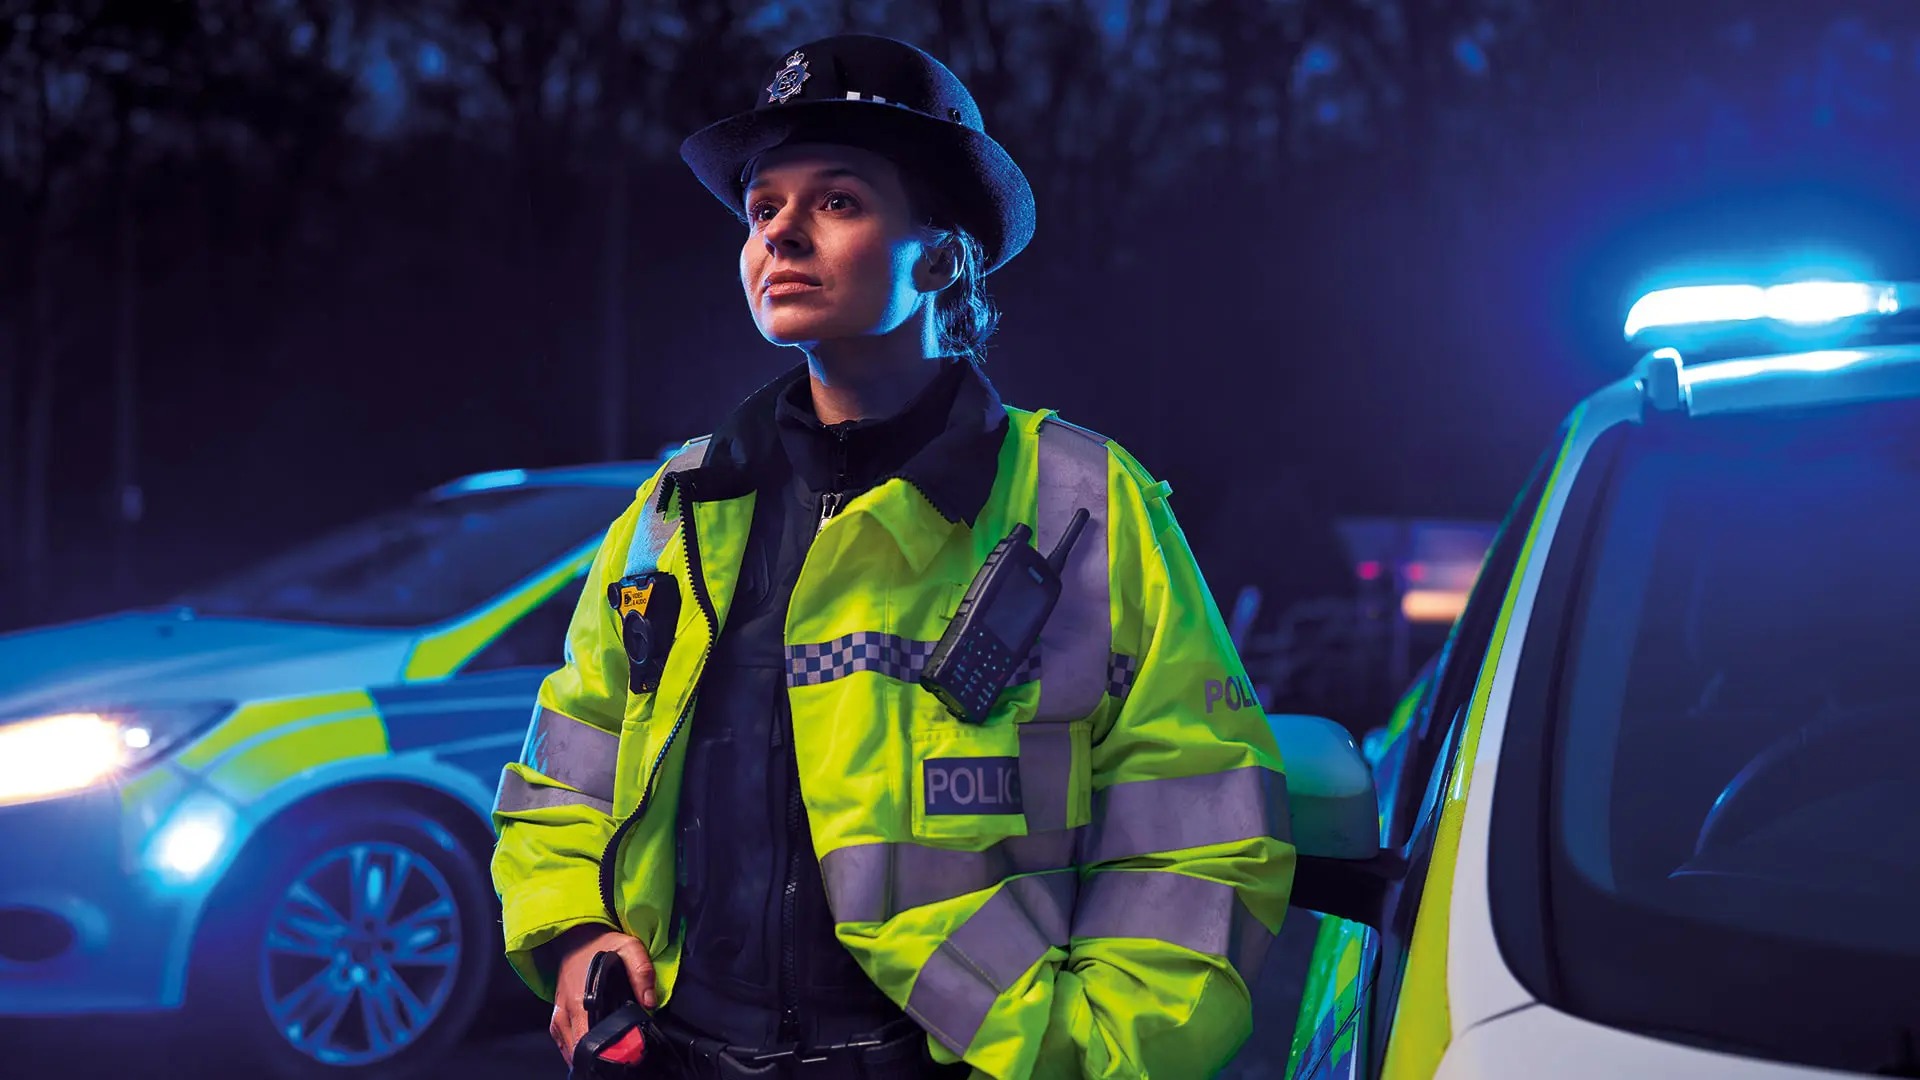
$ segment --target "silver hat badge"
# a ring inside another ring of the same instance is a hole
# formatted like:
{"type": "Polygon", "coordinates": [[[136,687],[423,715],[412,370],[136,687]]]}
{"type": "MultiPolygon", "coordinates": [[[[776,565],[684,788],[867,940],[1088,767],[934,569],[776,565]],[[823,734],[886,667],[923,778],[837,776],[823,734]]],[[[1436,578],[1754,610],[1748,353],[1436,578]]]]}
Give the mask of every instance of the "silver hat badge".
{"type": "Polygon", "coordinates": [[[777,71],[772,83],[766,87],[770,95],[769,103],[783,104],[799,93],[805,81],[809,78],[808,65],[803,53],[797,51],[786,59],[784,66],[777,71]]]}

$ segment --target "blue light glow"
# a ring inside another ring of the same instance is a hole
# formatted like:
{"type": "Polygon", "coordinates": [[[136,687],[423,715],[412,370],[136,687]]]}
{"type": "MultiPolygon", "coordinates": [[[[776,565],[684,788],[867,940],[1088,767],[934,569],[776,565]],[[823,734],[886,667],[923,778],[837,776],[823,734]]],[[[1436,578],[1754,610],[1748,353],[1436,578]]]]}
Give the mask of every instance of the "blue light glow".
{"type": "Polygon", "coordinates": [[[459,482],[457,486],[464,491],[477,491],[524,485],[527,479],[526,469],[509,469],[474,475],[459,482]]]}
{"type": "Polygon", "coordinates": [[[1663,289],[1647,294],[1634,304],[1625,323],[1625,336],[1630,339],[1651,328],[1719,324],[1768,320],[1796,326],[1814,326],[1867,315],[1897,314],[1902,307],[1899,287],[1884,283],[1825,281],[1807,281],[1765,287],[1754,285],[1711,285],[1663,289]]]}
{"type": "Polygon", "coordinates": [[[1696,368],[1682,370],[1682,381],[1689,386],[1738,379],[1771,372],[1798,372],[1811,374],[1836,371],[1868,360],[1870,353],[1852,350],[1827,350],[1782,356],[1723,361],[1696,368]]]}
{"type": "Polygon", "coordinates": [[[181,884],[198,878],[217,862],[225,852],[233,829],[235,814],[230,804],[208,793],[200,792],[185,799],[155,835],[147,849],[146,864],[163,879],[176,884],[181,884]]]}
{"type": "Polygon", "coordinates": [[[1469,37],[1461,37],[1456,42],[1454,48],[1455,59],[1462,69],[1474,75],[1484,74],[1488,67],[1487,56],[1478,42],[1469,37]]]}

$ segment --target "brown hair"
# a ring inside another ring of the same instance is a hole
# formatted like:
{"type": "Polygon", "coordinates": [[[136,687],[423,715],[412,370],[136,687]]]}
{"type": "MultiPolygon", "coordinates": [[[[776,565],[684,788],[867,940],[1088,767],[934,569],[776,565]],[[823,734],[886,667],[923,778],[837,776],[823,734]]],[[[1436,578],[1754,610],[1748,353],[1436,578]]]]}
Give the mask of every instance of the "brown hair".
{"type": "Polygon", "coordinates": [[[957,226],[929,226],[930,244],[945,248],[956,262],[957,273],[954,282],[938,294],[935,301],[936,328],[943,354],[964,356],[976,362],[983,361],[987,341],[997,328],[999,313],[985,289],[984,281],[985,253],[980,241],[966,230],[957,226]]]}
{"type": "Polygon", "coordinates": [[[930,247],[945,248],[956,265],[956,279],[935,298],[936,329],[943,354],[963,356],[977,363],[984,361],[987,342],[996,329],[1001,315],[985,289],[987,258],[983,245],[974,234],[959,224],[936,186],[930,184],[918,170],[903,166],[899,172],[930,247]]]}

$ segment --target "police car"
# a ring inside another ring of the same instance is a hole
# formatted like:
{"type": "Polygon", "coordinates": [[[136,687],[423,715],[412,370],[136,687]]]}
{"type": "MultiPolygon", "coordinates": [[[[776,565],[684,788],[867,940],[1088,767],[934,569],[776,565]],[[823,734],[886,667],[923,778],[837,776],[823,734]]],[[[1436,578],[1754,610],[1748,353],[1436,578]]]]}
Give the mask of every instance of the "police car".
{"type": "Polygon", "coordinates": [[[0,637],[0,1018],[202,1007],[213,1016],[226,1058],[290,1075],[398,1069],[427,1059],[462,1034],[500,961],[498,909],[488,876],[491,804],[503,764],[517,756],[540,680],[561,664],[565,630],[603,532],[657,465],[634,463],[470,476],[430,492],[404,509],[354,525],[167,606],[0,637]]]}
{"type": "Polygon", "coordinates": [[[1920,1075],[1920,719],[1920,353],[1914,284],[1796,281],[1663,289],[1634,304],[1625,327],[1638,367],[1574,409],[1512,509],[1442,653],[1363,752],[1337,730],[1279,717],[1301,857],[1293,903],[1324,914],[1290,1058],[1291,1076],[1317,1078],[1920,1075]]]}

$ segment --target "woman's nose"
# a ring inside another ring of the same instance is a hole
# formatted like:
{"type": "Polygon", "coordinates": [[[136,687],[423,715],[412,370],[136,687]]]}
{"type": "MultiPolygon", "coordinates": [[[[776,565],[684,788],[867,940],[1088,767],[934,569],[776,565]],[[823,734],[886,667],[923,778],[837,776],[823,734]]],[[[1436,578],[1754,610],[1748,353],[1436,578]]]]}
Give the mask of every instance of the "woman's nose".
{"type": "Polygon", "coordinates": [[[790,252],[807,250],[810,245],[804,226],[796,213],[789,209],[780,211],[775,218],[765,224],[762,229],[762,236],[770,251],[777,252],[783,251],[790,252]]]}

